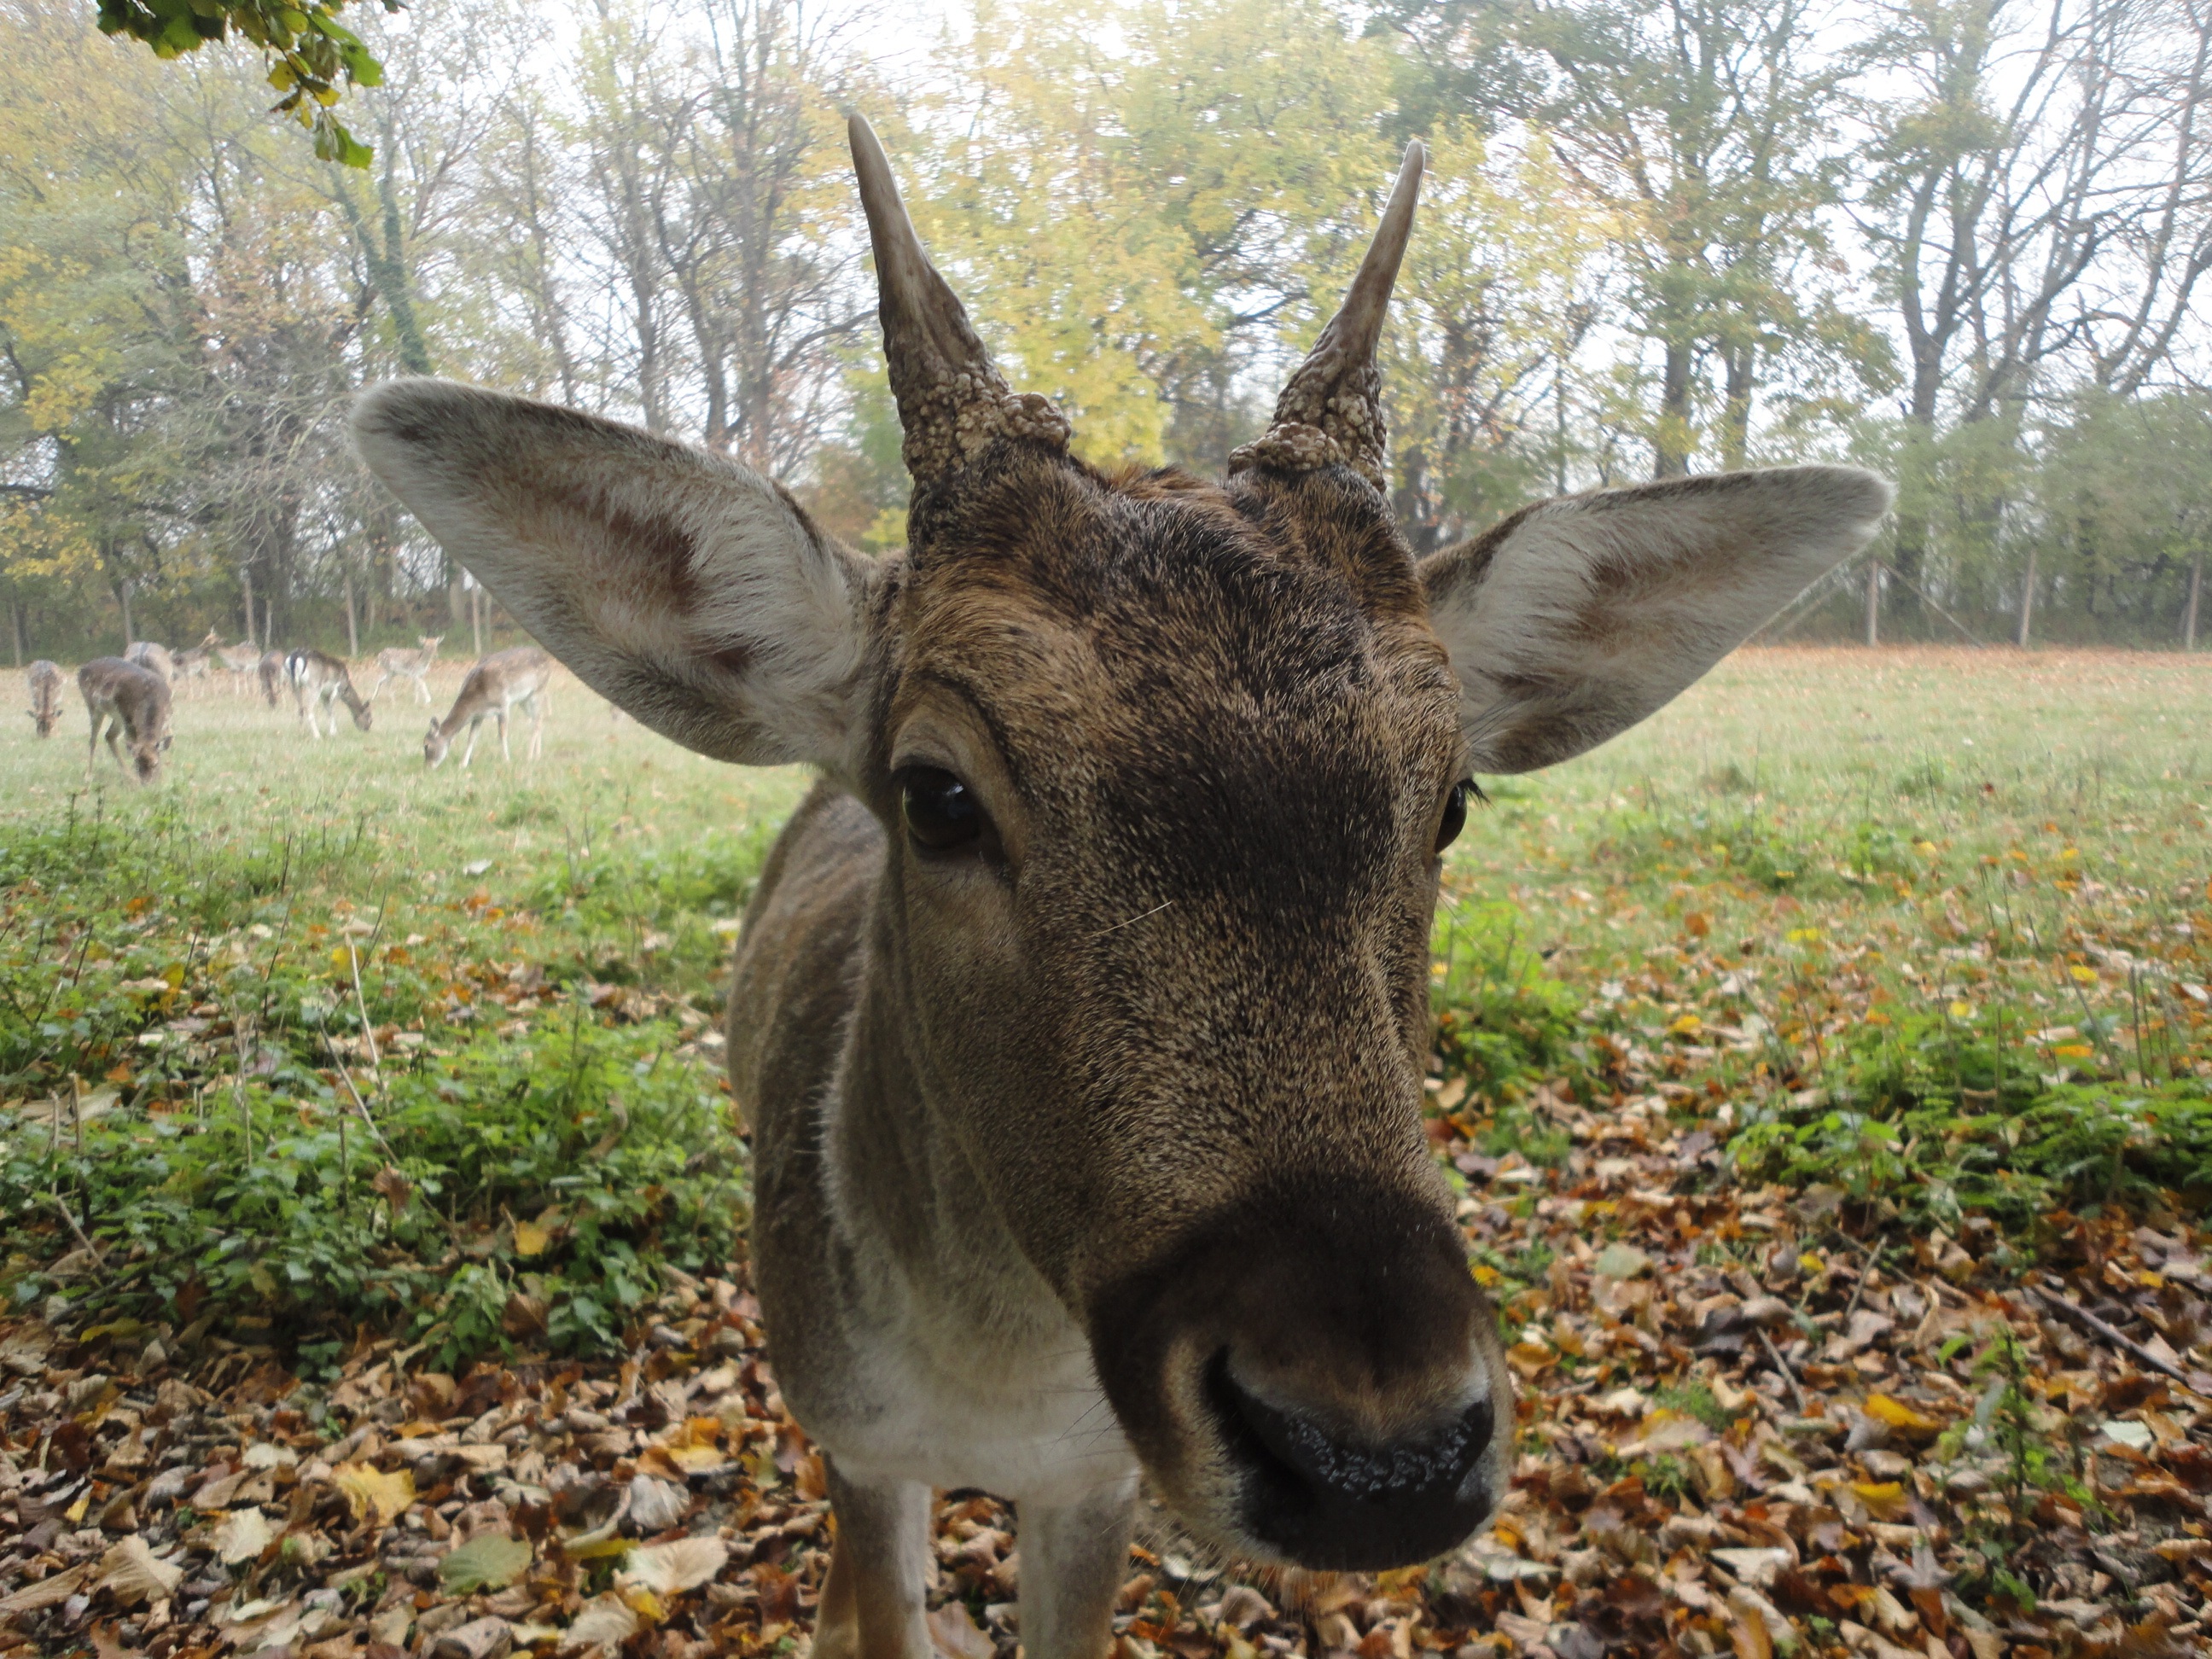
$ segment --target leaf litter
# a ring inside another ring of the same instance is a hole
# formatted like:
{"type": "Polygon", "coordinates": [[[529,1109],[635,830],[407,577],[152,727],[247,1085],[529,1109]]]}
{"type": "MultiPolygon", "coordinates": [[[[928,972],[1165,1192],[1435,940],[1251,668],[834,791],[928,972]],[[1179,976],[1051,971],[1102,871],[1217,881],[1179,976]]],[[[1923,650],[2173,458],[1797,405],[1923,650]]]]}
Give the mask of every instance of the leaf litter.
{"type": "MultiPolygon", "coordinates": [[[[2070,1218],[2030,1282],[1991,1229],[1861,1240],[1827,1194],[1768,1186],[1680,1188],[1709,1151],[1696,1131],[1550,1097],[1541,1109],[1569,1137],[1565,1156],[1462,1204],[1478,1261],[1519,1262],[1521,1279],[1489,1270],[1522,1393],[1512,1487],[1492,1527],[1444,1561],[1369,1577],[1250,1570],[1208,1559],[1148,1511],[1116,1615],[1117,1659],[1607,1655],[1972,1659],[2203,1650],[2212,1581],[2212,1239],[2198,1228],[2070,1218]],[[2165,1367],[2069,1322],[2059,1305],[2078,1308],[2165,1367]]],[[[273,1351],[210,1338],[175,1352],[158,1329],[74,1336],[27,1318],[1,1323],[0,1654],[480,1659],[522,1649],[671,1656],[773,1653],[807,1639],[831,1529],[819,1460],[782,1408],[742,1265],[664,1297],[625,1354],[592,1361],[520,1354],[453,1376],[417,1370],[418,1352],[364,1337],[327,1385],[301,1384],[273,1351]]],[[[1018,1638],[1016,1519],[992,1498],[952,1494],[937,1506],[932,1638],[948,1659],[1009,1657],[1018,1638]]]]}

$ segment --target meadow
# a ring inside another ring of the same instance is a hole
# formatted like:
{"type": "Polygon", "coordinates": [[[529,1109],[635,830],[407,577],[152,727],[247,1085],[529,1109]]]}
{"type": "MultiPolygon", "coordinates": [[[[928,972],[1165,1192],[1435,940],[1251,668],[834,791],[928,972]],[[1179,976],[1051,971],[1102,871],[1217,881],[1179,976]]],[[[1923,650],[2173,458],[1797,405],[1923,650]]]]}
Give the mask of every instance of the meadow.
{"type": "MultiPolygon", "coordinates": [[[[423,768],[421,731],[457,690],[462,665],[439,665],[429,710],[398,682],[377,702],[374,729],[310,741],[290,711],[204,683],[178,698],[175,744],[158,787],[131,787],[103,752],[87,770],[81,708],[44,744],[19,729],[0,748],[0,1138],[11,1206],[0,1273],[17,1307],[66,1290],[137,1318],[182,1320],[206,1297],[249,1320],[396,1320],[464,1358],[543,1301],[556,1340],[610,1340],[653,1279],[588,1265],[615,1238],[657,1261],[672,1216],[742,1212],[741,1164],[721,1114],[716,1022],[727,952],[759,861],[805,777],[714,764],[649,734],[565,674],[556,683],[543,759],[503,763],[488,723],[473,767],[423,768]],[[563,1160],[602,1139],[606,1099],[541,1096],[585,1061],[644,1070],[668,1146],[635,1128],[629,1140],[721,1172],[678,1180],[653,1215],[615,1178],[592,1185],[605,1225],[592,1229],[563,1160]],[[438,1195],[445,1232],[398,1249],[386,1168],[438,1195]],[[119,1284],[86,1271],[113,1245],[141,1267],[119,1284]],[[474,1225],[496,1245],[459,1251],[452,1229],[474,1225]]],[[[1545,774],[1497,780],[1448,867],[1436,967],[1446,1136],[1559,1150],[1564,1133],[1527,1103],[1571,1100],[1706,1126],[1749,1176],[1838,1186],[1859,1205],[1956,1231],[1973,1214],[2015,1232],[2052,1208],[2124,1197],[2154,1206],[2212,1186],[2205,928],[2212,856],[2212,659],[2111,653],[1793,649],[1741,651],[1653,720],[1595,753],[1545,774]]],[[[733,1237],[726,1222],[678,1248],[692,1267],[733,1237]]]]}
{"type": "MultiPolygon", "coordinates": [[[[1244,1573],[1189,1552],[1163,1522],[1135,1553],[1116,1621],[1119,1659],[1649,1655],[1984,1659],[2186,1642],[2212,1628],[2212,1281],[2200,1219],[2212,1188],[2212,657],[1809,649],[1746,650],[1623,740],[1543,775],[1495,780],[1449,860],[1437,932],[1428,1126],[1521,1380],[1515,1487],[1490,1530],[1447,1560],[1367,1580],[1244,1573]]],[[[807,779],[713,764],[652,737],[565,676],[556,681],[542,759],[423,769],[423,706],[390,687],[371,730],[310,741],[290,714],[219,688],[182,697],[163,781],[140,790],[85,747],[74,690],[58,736],[0,740],[0,1504],[12,1493],[20,1538],[0,1537],[0,1653],[473,1653],[459,1632],[551,1651],[787,1655],[805,1636],[826,1566],[823,1472],[777,1395],[744,1271],[744,1141],[719,1066],[726,959],[765,851],[807,779]]],[[[951,1493],[939,1505],[932,1636],[947,1659],[1013,1659],[1014,1519],[989,1498],[951,1493]]],[[[462,672],[433,672],[441,710],[462,672]]]]}

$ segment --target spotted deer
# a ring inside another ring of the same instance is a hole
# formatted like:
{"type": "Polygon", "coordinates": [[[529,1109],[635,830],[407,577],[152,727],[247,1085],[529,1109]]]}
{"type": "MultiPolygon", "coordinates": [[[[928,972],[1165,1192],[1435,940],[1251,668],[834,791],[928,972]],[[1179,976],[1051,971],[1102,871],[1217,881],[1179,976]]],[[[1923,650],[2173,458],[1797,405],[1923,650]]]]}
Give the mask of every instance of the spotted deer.
{"type": "Polygon", "coordinates": [[[252,670],[265,702],[272,708],[279,707],[279,693],[285,682],[286,659],[284,653],[271,650],[262,653],[252,670]]]}
{"type": "Polygon", "coordinates": [[[413,650],[399,647],[386,647],[377,653],[378,678],[368,692],[368,700],[373,702],[386,684],[394,678],[411,680],[422,702],[428,705],[432,701],[426,684],[426,675],[434,662],[443,636],[418,636],[418,648],[413,650]]]}
{"type": "Polygon", "coordinates": [[[105,656],[87,663],[78,671],[78,684],[92,721],[87,767],[92,769],[103,736],[116,763],[145,786],[157,782],[163,756],[171,745],[171,692],[167,682],[150,669],[123,659],[105,656]],[[131,755],[127,763],[118,744],[118,734],[127,743],[131,755]]]}
{"type": "Polygon", "coordinates": [[[346,662],[312,647],[298,647],[286,654],[283,659],[284,678],[293,692],[299,718],[305,721],[313,737],[319,740],[324,736],[318,720],[319,711],[329,713],[331,738],[337,735],[338,723],[334,702],[343,702],[356,728],[365,732],[372,728],[373,711],[352,688],[346,662]]]}
{"type": "Polygon", "coordinates": [[[256,673],[262,654],[250,641],[234,647],[224,644],[216,630],[210,629],[200,644],[199,649],[211,653],[214,661],[228,673],[234,695],[245,687],[256,673]]]}
{"type": "Polygon", "coordinates": [[[64,681],[60,667],[47,659],[33,660],[27,672],[27,684],[29,697],[28,716],[33,720],[35,735],[41,739],[50,737],[59,718],[64,681]]]}
{"type": "Polygon", "coordinates": [[[124,659],[157,675],[167,684],[173,684],[177,676],[177,665],[173,653],[164,645],[150,641],[132,641],[126,646],[124,659]]]}
{"type": "Polygon", "coordinates": [[[1656,711],[1877,527],[1890,492],[1864,472],[1821,466],[1692,478],[1536,503],[1474,540],[1416,561],[1389,509],[1376,348],[1424,165],[1413,149],[1346,300],[1224,479],[1086,464],[1046,397],[1012,392],[917,239],[873,134],[850,129],[912,495],[907,549],[872,560],[828,537],[782,487],[729,459],[580,413],[434,380],[396,381],[364,395],[353,427],[368,465],[559,659],[641,722],[713,758],[819,769],[764,867],[736,957],[728,1016],[729,1075],[753,1130],[756,1276],[782,1396],[823,1453],[837,1537],[818,1612],[817,1654],[927,1659],[931,1488],[981,1486],[1018,1502],[1019,1629],[1029,1659],[1096,1659],[1107,1647],[1140,1473],[1199,1539],[1245,1558],[1343,1570],[1413,1564],[1456,1546],[1498,1500],[1509,1472],[1512,1382],[1422,1123],[1431,931],[1443,857],[1465,821],[1474,777],[1565,762],[1656,711]]]}
{"type": "Polygon", "coordinates": [[[450,739],[465,726],[469,736],[460,763],[465,769],[470,765],[479,726],[488,718],[495,720],[504,760],[511,763],[507,721],[509,710],[520,704],[532,718],[532,734],[526,758],[535,761],[542,753],[544,692],[550,676],[551,660],[543,649],[525,645],[487,655],[471,668],[447,717],[431,721],[424,746],[425,766],[433,770],[442,764],[449,751],[450,739]]]}

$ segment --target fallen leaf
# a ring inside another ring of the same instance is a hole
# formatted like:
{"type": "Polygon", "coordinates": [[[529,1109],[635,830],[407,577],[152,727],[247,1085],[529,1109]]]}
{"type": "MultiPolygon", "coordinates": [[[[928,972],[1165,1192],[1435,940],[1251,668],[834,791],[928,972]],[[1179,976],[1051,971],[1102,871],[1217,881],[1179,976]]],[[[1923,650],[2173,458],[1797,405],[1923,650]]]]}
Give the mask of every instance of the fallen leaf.
{"type": "Polygon", "coordinates": [[[663,1597],[679,1595],[714,1580],[729,1559],[726,1547],[714,1538],[689,1538],[635,1548],[617,1576],[617,1584],[639,1586],[663,1597]]]}
{"type": "Polygon", "coordinates": [[[95,1589],[109,1593],[119,1605],[129,1606],[170,1596],[185,1576],[183,1567],[158,1559],[143,1537],[135,1534],[120,1540],[107,1550],[100,1563],[100,1575],[95,1589]]]}
{"type": "Polygon", "coordinates": [[[246,1508],[228,1512],[215,1530],[214,1541],[217,1555],[225,1565],[234,1565],[258,1558],[271,1540],[273,1534],[265,1516],[258,1508],[246,1508]]]}
{"type": "Polygon", "coordinates": [[[496,1533],[484,1533],[447,1553],[439,1562],[438,1571],[441,1583],[451,1595],[464,1595],[503,1588],[521,1576],[530,1565],[532,1551],[528,1542],[496,1533]]]}
{"type": "Polygon", "coordinates": [[[367,1462],[354,1462],[338,1465],[332,1472],[331,1480],[346,1498],[356,1522],[372,1515],[380,1527],[392,1525],[414,1501],[416,1494],[411,1470],[404,1469],[385,1474],[367,1462]]]}

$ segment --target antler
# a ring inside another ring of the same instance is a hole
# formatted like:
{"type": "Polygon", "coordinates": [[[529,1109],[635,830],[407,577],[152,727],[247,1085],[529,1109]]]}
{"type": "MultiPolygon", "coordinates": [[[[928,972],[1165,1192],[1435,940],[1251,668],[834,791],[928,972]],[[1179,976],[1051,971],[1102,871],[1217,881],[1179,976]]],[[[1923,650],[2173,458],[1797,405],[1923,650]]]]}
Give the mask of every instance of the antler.
{"type": "Polygon", "coordinates": [[[880,144],[866,118],[854,114],[848,126],[861,200],[869,222],[879,287],[879,312],[891,385],[904,432],[903,459],[918,489],[934,483],[998,437],[1025,438],[1064,451],[1071,436],[1070,424],[1047,397],[1013,393],[992,363],[961,304],[921,247],[880,144]]]}
{"type": "Polygon", "coordinates": [[[1298,471],[1339,463],[1350,466],[1380,489],[1387,488],[1386,425],[1380,403],[1381,375],[1374,360],[1391,294],[1410,233],[1425,158],[1423,144],[1411,142],[1373,242],[1337,315],[1330,322],[1279,398],[1273,424],[1261,438],[1231,453],[1228,467],[1232,473],[1255,465],[1298,471]]]}

